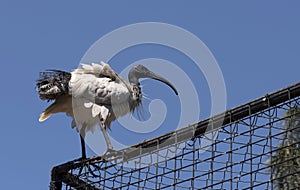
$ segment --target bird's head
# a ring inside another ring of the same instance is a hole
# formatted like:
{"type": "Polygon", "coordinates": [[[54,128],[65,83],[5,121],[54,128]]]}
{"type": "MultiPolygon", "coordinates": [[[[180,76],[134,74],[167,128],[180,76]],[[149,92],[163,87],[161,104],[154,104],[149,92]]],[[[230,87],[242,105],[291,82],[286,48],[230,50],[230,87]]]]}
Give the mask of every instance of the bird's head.
{"type": "Polygon", "coordinates": [[[128,79],[131,84],[134,84],[139,85],[139,79],[142,78],[151,78],[162,82],[169,86],[171,88],[172,88],[176,95],[178,95],[178,93],[176,89],[169,81],[162,77],[154,73],[145,67],[146,66],[140,65],[136,65],[130,70],[128,75],[128,79]]]}

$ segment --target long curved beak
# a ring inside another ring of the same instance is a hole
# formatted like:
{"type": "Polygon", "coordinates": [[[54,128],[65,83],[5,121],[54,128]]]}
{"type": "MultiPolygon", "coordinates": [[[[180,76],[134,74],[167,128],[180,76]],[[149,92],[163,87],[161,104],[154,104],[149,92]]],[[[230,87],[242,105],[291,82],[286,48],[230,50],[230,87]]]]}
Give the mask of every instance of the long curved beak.
{"type": "Polygon", "coordinates": [[[169,81],[162,77],[150,71],[147,72],[147,77],[150,78],[160,81],[164,83],[170,87],[174,91],[177,96],[178,94],[178,93],[176,89],[169,81]]]}

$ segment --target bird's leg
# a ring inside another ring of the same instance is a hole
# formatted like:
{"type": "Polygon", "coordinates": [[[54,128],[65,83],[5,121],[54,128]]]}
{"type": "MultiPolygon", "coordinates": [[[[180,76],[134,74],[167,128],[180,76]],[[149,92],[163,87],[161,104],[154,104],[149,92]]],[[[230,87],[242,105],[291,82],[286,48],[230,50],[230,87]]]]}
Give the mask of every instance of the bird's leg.
{"type": "Polygon", "coordinates": [[[113,148],[108,135],[106,130],[103,124],[101,122],[100,128],[102,132],[106,142],[107,148],[108,150],[112,150],[113,148]]]}
{"type": "MultiPolygon", "coordinates": [[[[82,154],[82,158],[81,158],[83,162],[87,157],[86,156],[86,151],[85,142],[84,137],[85,139],[85,126],[84,128],[83,126],[79,132],[81,145],[82,154]]],[[[81,166],[78,173],[81,174],[84,168],[84,166],[81,166]]]]}
{"type": "Polygon", "coordinates": [[[115,152],[115,150],[114,150],[109,137],[105,128],[105,126],[104,122],[101,121],[100,124],[100,128],[102,132],[106,142],[107,148],[106,153],[105,151],[105,155],[109,153],[115,152]]]}
{"type": "Polygon", "coordinates": [[[86,158],[86,154],[85,139],[84,141],[85,135],[85,128],[82,128],[80,132],[81,147],[82,153],[82,159],[86,159],[87,157],[86,158]]]}
{"type": "MultiPolygon", "coordinates": [[[[86,156],[86,152],[85,139],[84,141],[85,137],[85,127],[83,127],[80,132],[81,147],[82,151],[82,161],[83,161],[87,158],[86,156]]],[[[91,166],[92,166],[98,170],[102,169],[101,168],[95,164],[93,163],[89,163],[91,164],[86,165],[87,168],[89,173],[94,177],[100,177],[94,173],[95,169],[92,169],[91,166]]],[[[79,171],[78,173],[80,176],[85,166],[83,165],[79,168],[79,171]]]]}

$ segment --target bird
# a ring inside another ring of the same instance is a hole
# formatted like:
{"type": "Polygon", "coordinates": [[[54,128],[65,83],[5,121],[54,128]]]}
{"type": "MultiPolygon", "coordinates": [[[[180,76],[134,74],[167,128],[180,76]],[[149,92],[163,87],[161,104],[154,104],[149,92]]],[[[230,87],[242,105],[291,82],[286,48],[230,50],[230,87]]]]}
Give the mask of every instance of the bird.
{"type": "Polygon", "coordinates": [[[167,85],[178,95],[176,88],[166,79],[151,71],[143,65],[136,65],[131,68],[128,74],[128,82],[114,71],[109,64],[102,62],[98,63],[84,64],[70,72],[59,70],[48,70],[40,72],[40,76],[36,83],[36,89],[41,100],[55,101],[42,112],[39,118],[40,123],[46,120],[52,115],[61,112],[65,113],[72,118],[71,128],[76,128],[80,135],[81,145],[82,159],[86,159],[85,139],[85,134],[90,131],[93,132],[98,125],[103,134],[106,144],[106,150],[104,155],[109,154],[115,151],[106,130],[111,128],[111,122],[122,116],[135,111],[142,104],[142,92],[140,82],[140,78],[149,78],[157,80],[167,85]]]}

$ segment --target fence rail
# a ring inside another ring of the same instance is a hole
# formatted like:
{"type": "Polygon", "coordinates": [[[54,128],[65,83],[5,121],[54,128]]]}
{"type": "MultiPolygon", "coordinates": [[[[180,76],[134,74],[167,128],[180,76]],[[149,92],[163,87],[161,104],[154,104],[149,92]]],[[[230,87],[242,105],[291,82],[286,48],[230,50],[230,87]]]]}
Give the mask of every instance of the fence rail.
{"type": "MultiPolygon", "coordinates": [[[[292,114],[286,114],[292,109],[300,107],[300,82],[288,87],[266,95],[220,114],[167,134],[143,142],[132,146],[105,157],[96,157],[83,160],[77,159],[52,168],[50,189],[170,189],[254,189],[275,189],[282,180],[289,176],[294,180],[299,179],[300,167],[289,167],[293,161],[300,162],[300,155],[299,140],[287,145],[282,144],[289,139],[289,134],[300,131],[300,121],[294,126],[284,128],[284,123],[299,114],[298,109],[292,114]],[[279,151],[288,149],[293,155],[280,162],[275,162],[274,157],[279,151]],[[292,170],[286,174],[278,176],[274,175],[276,169],[285,165],[292,170]]],[[[296,185],[299,189],[300,184],[296,185]]]]}

